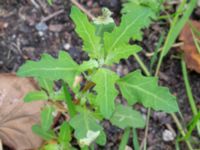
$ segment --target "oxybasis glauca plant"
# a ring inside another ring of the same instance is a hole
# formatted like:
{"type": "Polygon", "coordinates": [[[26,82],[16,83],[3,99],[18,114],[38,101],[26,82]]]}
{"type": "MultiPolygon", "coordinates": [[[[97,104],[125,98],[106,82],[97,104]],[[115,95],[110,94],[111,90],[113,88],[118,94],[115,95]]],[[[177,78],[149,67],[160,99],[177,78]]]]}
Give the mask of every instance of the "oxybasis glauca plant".
{"type": "Polygon", "coordinates": [[[158,86],[157,78],[153,77],[146,77],[142,75],[140,70],[133,71],[123,77],[121,77],[109,68],[115,63],[118,63],[121,59],[125,59],[141,51],[141,47],[137,45],[130,45],[129,41],[133,36],[136,40],[141,34],[141,29],[145,28],[151,21],[151,9],[135,9],[132,13],[124,12],[122,16],[120,25],[118,27],[110,16],[112,14],[106,9],[103,10],[103,15],[90,22],[86,15],[73,5],[70,16],[75,25],[75,30],[83,42],[83,50],[88,53],[90,59],[78,65],[67,52],[60,51],[57,59],[47,54],[43,54],[40,61],[28,61],[18,70],[17,75],[24,77],[34,77],[39,83],[41,90],[32,92],[25,97],[25,101],[29,102],[37,100],[45,100],[49,102],[44,108],[41,113],[41,125],[33,125],[33,131],[48,141],[54,139],[56,143],[47,145],[46,150],[50,147],[61,147],[61,149],[73,149],[71,142],[73,136],[82,148],[89,147],[94,143],[104,146],[106,143],[106,135],[100,123],[105,119],[110,121],[112,125],[116,126],[122,129],[131,128],[143,128],[145,125],[145,121],[140,113],[132,108],[137,102],[147,108],[151,108],[157,111],[162,111],[170,113],[179,111],[175,96],[171,95],[168,89],[164,87],[158,86]],[[51,127],[54,118],[52,114],[56,110],[64,115],[68,114],[70,119],[61,124],[59,132],[55,132],[51,127]],[[54,81],[63,80],[62,88],[58,91],[53,90],[54,81]],[[115,101],[115,100],[120,92],[127,102],[127,106],[115,101]],[[84,77],[86,81],[83,87],[78,81],[80,74],[84,77]],[[61,107],[64,102],[67,107],[61,107]],[[75,103],[74,99],[79,101],[75,103]],[[74,96],[72,97],[72,92],[74,96]]]}

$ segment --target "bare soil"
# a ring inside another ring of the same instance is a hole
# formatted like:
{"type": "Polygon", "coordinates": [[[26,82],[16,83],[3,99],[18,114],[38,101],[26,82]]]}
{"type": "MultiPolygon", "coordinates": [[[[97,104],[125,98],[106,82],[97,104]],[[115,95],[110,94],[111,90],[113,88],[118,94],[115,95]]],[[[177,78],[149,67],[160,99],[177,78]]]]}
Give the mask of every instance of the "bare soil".
{"type": "MultiPolygon", "coordinates": [[[[88,55],[81,50],[81,42],[74,30],[74,26],[69,17],[71,4],[69,0],[58,0],[51,6],[48,5],[45,0],[36,0],[40,3],[35,4],[28,0],[0,0],[0,72],[8,72],[15,73],[19,67],[21,65],[27,60],[38,60],[42,53],[48,53],[53,56],[57,56],[59,50],[64,50],[70,53],[71,56],[79,63],[88,59],[88,55]],[[50,18],[53,13],[55,13],[60,13],[50,18]],[[41,21],[47,19],[42,24],[41,21]]],[[[178,55],[177,48],[173,48],[164,60],[160,73],[160,84],[169,87],[172,93],[177,96],[179,104],[185,123],[189,122],[192,116],[192,113],[190,109],[185,89],[181,71],[180,60],[174,57],[178,55]]],[[[148,150],[175,150],[175,140],[169,142],[165,142],[162,137],[163,132],[167,128],[166,124],[170,124],[177,134],[178,131],[170,115],[159,112],[152,112],[150,122],[148,140],[148,150]]],[[[167,22],[158,21],[158,22],[153,23],[149,29],[144,30],[144,40],[140,43],[144,49],[142,53],[140,54],[142,58],[149,68],[150,58],[146,56],[146,54],[154,51],[160,36],[163,31],[167,32],[169,27],[167,22]]],[[[114,18],[119,24],[121,4],[120,0],[81,0],[80,2],[95,15],[99,15],[101,7],[107,7],[114,12],[114,18]]],[[[107,135],[107,143],[105,147],[97,147],[94,149],[117,150],[123,133],[121,130],[116,127],[111,126],[109,122],[105,121],[104,125],[107,135]]],[[[132,56],[127,60],[122,60],[119,65],[112,66],[119,74],[123,75],[140,67],[136,62],[132,56]]],[[[199,74],[190,71],[189,76],[192,88],[197,105],[200,109],[200,78],[199,74]]],[[[193,14],[193,19],[200,20],[200,10],[198,7],[193,14]]],[[[139,141],[142,142],[144,135],[144,130],[139,130],[139,141]]],[[[139,106],[138,108],[146,117],[147,110],[139,106]]],[[[186,146],[182,143],[182,150],[187,150],[186,146]]],[[[132,140],[130,140],[128,145],[132,148],[132,140]]],[[[194,139],[198,139],[197,138],[194,133],[194,139]]]]}

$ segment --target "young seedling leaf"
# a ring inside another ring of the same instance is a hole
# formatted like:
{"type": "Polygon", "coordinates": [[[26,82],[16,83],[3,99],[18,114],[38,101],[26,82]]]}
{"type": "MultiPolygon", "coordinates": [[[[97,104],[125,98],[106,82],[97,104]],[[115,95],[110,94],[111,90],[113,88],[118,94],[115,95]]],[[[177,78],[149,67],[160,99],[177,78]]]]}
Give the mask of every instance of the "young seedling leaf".
{"type": "Polygon", "coordinates": [[[49,5],[53,5],[53,1],[51,0],[47,0],[47,1],[49,5]]]}
{"type": "Polygon", "coordinates": [[[111,71],[110,70],[101,68],[96,73],[92,78],[92,80],[96,85],[94,89],[97,93],[96,102],[99,107],[100,107],[100,111],[102,115],[106,118],[110,118],[115,108],[115,99],[118,94],[118,92],[115,88],[115,83],[118,79],[119,78],[118,75],[111,71]]]}
{"type": "Polygon", "coordinates": [[[61,126],[60,125],[60,129],[58,137],[58,141],[62,147],[63,149],[67,149],[68,148],[69,150],[70,146],[70,142],[72,137],[71,136],[71,132],[69,124],[67,122],[63,122],[61,126]]]}
{"type": "Polygon", "coordinates": [[[79,69],[80,72],[83,72],[88,70],[91,69],[97,68],[99,65],[97,61],[93,59],[88,60],[90,61],[85,61],[80,65],[78,69],[79,69]]]}
{"type": "Polygon", "coordinates": [[[49,144],[45,145],[43,149],[41,150],[63,150],[61,149],[62,147],[61,146],[55,143],[51,144],[49,144]]]}
{"type": "Polygon", "coordinates": [[[114,28],[113,32],[104,34],[104,47],[106,51],[107,52],[112,51],[122,45],[128,43],[130,39],[133,35],[138,33],[143,28],[147,26],[148,21],[150,22],[149,14],[149,10],[142,10],[138,9],[138,11],[134,11],[134,13],[129,13],[122,16],[122,20],[120,26],[114,28]]]}
{"type": "Polygon", "coordinates": [[[118,84],[122,93],[122,94],[127,100],[130,105],[134,104],[137,102],[142,103],[145,107],[149,107],[154,109],[158,111],[159,110],[170,113],[179,111],[175,96],[171,95],[168,89],[167,88],[158,86],[157,79],[158,78],[152,77],[144,77],[141,73],[140,71],[135,71],[120,79],[118,82],[118,84]]]}
{"type": "Polygon", "coordinates": [[[102,16],[100,16],[94,19],[94,23],[96,27],[96,35],[101,36],[99,37],[103,37],[103,36],[105,32],[112,32],[115,26],[116,26],[114,21],[112,17],[111,18],[112,13],[109,9],[105,8],[102,8],[102,16]]]}
{"type": "Polygon", "coordinates": [[[58,80],[62,79],[64,80],[71,86],[73,85],[74,79],[77,72],[77,69],[78,65],[73,60],[68,53],[64,52],[65,51],[60,51],[59,53],[59,57],[56,59],[47,54],[42,55],[42,57],[40,61],[36,62],[32,61],[28,61],[18,70],[17,75],[20,76],[25,77],[23,76],[34,77],[39,77],[45,79],[54,80],[58,80]]]}
{"type": "Polygon", "coordinates": [[[74,102],[73,104],[72,98],[67,88],[67,86],[63,81],[63,92],[65,96],[65,100],[64,98],[66,105],[67,103],[68,110],[70,117],[71,117],[75,116],[76,112],[74,102]]]}
{"type": "Polygon", "coordinates": [[[84,49],[88,53],[91,58],[100,58],[98,57],[102,56],[101,50],[100,37],[96,36],[95,26],[91,23],[89,21],[86,15],[80,11],[77,7],[73,6],[71,10],[71,12],[70,16],[75,24],[76,27],[75,30],[82,39],[83,41],[83,51],[84,49]]]}
{"type": "MultiPolygon", "coordinates": [[[[103,134],[103,128],[99,125],[97,121],[88,110],[82,110],[80,113],[73,117],[70,121],[70,125],[74,128],[75,132],[75,136],[79,141],[80,145],[83,146],[87,145],[88,146],[93,142],[102,134],[103,134]]],[[[100,143],[99,144],[103,145],[106,143],[100,143]]],[[[106,140],[101,140],[104,141],[106,140]]]]}
{"type": "Polygon", "coordinates": [[[57,138],[56,137],[54,132],[53,131],[53,130],[48,131],[44,131],[40,126],[36,124],[37,125],[33,125],[32,127],[32,131],[38,135],[45,140],[48,140],[46,141],[53,139],[57,138]]]}
{"type": "Polygon", "coordinates": [[[122,13],[131,13],[138,9],[142,9],[143,10],[147,9],[149,10],[150,8],[151,12],[150,10],[150,15],[149,17],[153,18],[151,19],[156,19],[156,15],[163,9],[162,3],[163,5],[164,0],[128,0],[128,2],[124,3],[123,6],[122,13]]]}
{"type": "Polygon", "coordinates": [[[49,99],[53,101],[61,101],[65,100],[65,95],[62,87],[60,90],[54,92],[49,94],[49,99]]]}
{"type": "Polygon", "coordinates": [[[54,84],[54,81],[42,78],[37,78],[38,83],[41,88],[45,90],[50,94],[50,93],[54,92],[53,88],[54,84]]]}
{"type": "Polygon", "coordinates": [[[145,122],[141,114],[138,112],[134,110],[130,107],[128,106],[124,106],[120,104],[121,105],[117,105],[114,113],[112,117],[111,118],[111,123],[116,126],[121,128],[124,129],[128,127],[137,128],[143,128],[145,126],[145,122]]]}
{"type": "Polygon", "coordinates": [[[122,45],[116,48],[112,51],[108,52],[108,54],[105,61],[105,64],[109,64],[110,65],[114,63],[118,63],[120,60],[121,59],[123,58],[124,59],[128,58],[129,56],[135,54],[141,50],[142,48],[140,46],[134,45],[130,45],[126,44],[128,45],[122,45]]]}
{"type": "Polygon", "coordinates": [[[33,91],[35,92],[30,92],[24,97],[24,101],[27,102],[37,101],[42,100],[48,100],[48,94],[47,96],[46,92],[42,91],[33,91]]]}
{"type": "Polygon", "coordinates": [[[54,118],[53,113],[55,110],[52,106],[47,106],[42,110],[41,115],[41,127],[43,130],[44,131],[48,131],[51,127],[53,123],[54,118]]]}
{"type": "MultiPolygon", "coordinates": [[[[122,14],[126,14],[131,13],[133,14],[137,12],[138,11],[148,11],[148,17],[147,17],[143,19],[147,19],[146,22],[146,26],[148,26],[151,22],[152,19],[157,19],[157,14],[161,11],[162,7],[162,0],[129,0],[129,1],[123,4],[122,10],[122,14]]],[[[140,32],[133,34],[132,38],[135,40],[140,40],[141,42],[142,38],[142,33],[140,32]]]]}

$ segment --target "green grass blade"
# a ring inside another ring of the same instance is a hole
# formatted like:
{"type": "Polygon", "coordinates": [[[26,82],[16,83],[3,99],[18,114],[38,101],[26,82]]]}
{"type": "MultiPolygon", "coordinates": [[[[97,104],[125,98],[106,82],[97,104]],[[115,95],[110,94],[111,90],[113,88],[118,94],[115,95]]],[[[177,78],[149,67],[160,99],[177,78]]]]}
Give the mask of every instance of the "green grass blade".
{"type": "Polygon", "coordinates": [[[135,150],[139,150],[140,149],[138,140],[137,131],[134,127],[133,132],[133,145],[135,150]]]}
{"type": "MultiPolygon", "coordinates": [[[[192,92],[189,81],[187,71],[185,62],[183,56],[182,57],[181,61],[182,71],[183,77],[185,85],[187,95],[189,100],[190,106],[192,110],[194,116],[195,114],[195,117],[198,113],[195,102],[192,92]]],[[[198,120],[197,125],[197,129],[199,136],[200,134],[200,123],[198,120]]]]}
{"type": "Polygon", "coordinates": [[[164,40],[164,33],[162,33],[160,37],[157,45],[153,56],[150,61],[150,72],[152,72],[153,68],[154,65],[156,61],[158,56],[158,52],[164,40]]]}
{"type": "Polygon", "coordinates": [[[122,137],[121,144],[120,142],[119,150],[125,150],[126,146],[127,145],[130,133],[130,128],[126,128],[122,137]]]}
{"type": "Polygon", "coordinates": [[[194,32],[192,28],[191,31],[193,39],[194,42],[198,52],[200,55],[200,46],[197,38],[196,37],[194,32]]]}
{"type": "Polygon", "coordinates": [[[188,140],[191,136],[192,132],[195,128],[199,121],[200,117],[200,110],[198,113],[193,119],[189,127],[189,129],[185,136],[184,135],[183,139],[180,140],[188,140]]]}
{"type": "Polygon", "coordinates": [[[75,107],[72,101],[72,98],[69,92],[65,83],[63,81],[63,89],[65,96],[65,101],[68,107],[68,112],[69,110],[70,117],[72,117],[76,115],[76,112],[75,107]]]}
{"type": "MultiPolygon", "coordinates": [[[[187,8],[183,13],[182,17],[179,19],[178,19],[180,15],[179,13],[177,13],[177,14],[173,20],[172,25],[169,31],[167,38],[163,47],[163,49],[160,55],[159,61],[157,65],[156,71],[156,75],[158,75],[159,70],[164,57],[169,51],[173,44],[177,38],[182,29],[189,18],[191,14],[196,6],[197,0],[193,0],[188,3],[187,8]]],[[[182,12],[182,10],[181,11],[179,10],[184,8],[183,7],[182,5],[185,4],[185,1],[182,1],[182,3],[179,8],[177,12],[182,12]]]]}

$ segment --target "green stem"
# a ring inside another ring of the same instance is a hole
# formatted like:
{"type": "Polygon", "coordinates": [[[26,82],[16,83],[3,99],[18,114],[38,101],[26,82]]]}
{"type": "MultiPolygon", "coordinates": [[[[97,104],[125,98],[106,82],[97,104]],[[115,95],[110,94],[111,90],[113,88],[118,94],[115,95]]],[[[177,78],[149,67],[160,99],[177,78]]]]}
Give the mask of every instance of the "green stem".
{"type": "Polygon", "coordinates": [[[185,85],[186,90],[188,97],[191,108],[194,115],[197,115],[197,111],[198,113],[195,102],[193,101],[195,101],[193,97],[192,91],[190,85],[187,72],[185,61],[184,62],[183,55],[181,60],[182,72],[185,85]]]}
{"type": "MultiPolygon", "coordinates": [[[[144,150],[146,149],[147,142],[148,130],[149,125],[150,115],[151,108],[148,108],[147,118],[146,123],[145,133],[144,142],[144,150]]],[[[139,64],[142,69],[147,76],[151,76],[151,74],[148,70],[146,66],[137,54],[134,55],[134,56],[136,60],[139,64]]]]}
{"type": "Polygon", "coordinates": [[[139,146],[138,138],[137,133],[137,131],[134,127],[132,132],[133,134],[133,142],[134,148],[135,150],[139,150],[140,149],[139,146]]]}
{"type": "MultiPolygon", "coordinates": [[[[198,114],[198,110],[197,110],[194,98],[192,92],[189,81],[186,67],[186,64],[184,60],[183,56],[182,54],[181,64],[182,68],[182,72],[185,85],[187,95],[189,100],[190,106],[192,110],[194,116],[196,116],[198,114]]],[[[200,134],[200,122],[198,122],[197,125],[197,129],[199,136],[200,134]]]]}
{"type": "MultiPolygon", "coordinates": [[[[178,119],[174,113],[171,114],[171,115],[176,124],[176,125],[178,128],[183,137],[185,137],[185,133],[178,119]]],[[[189,149],[189,150],[193,150],[193,149],[189,141],[187,140],[185,140],[186,143],[189,149]]]]}
{"type": "Polygon", "coordinates": [[[127,145],[130,133],[130,128],[126,128],[123,135],[119,148],[119,150],[125,150],[126,145],[127,145]]]}
{"type": "Polygon", "coordinates": [[[146,66],[137,54],[134,54],[134,56],[136,60],[139,64],[142,69],[147,76],[150,76],[151,75],[146,66]]]}
{"type": "Polygon", "coordinates": [[[148,108],[147,116],[146,125],[145,131],[144,144],[144,148],[142,149],[146,150],[147,148],[147,140],[149,127],[149,123],[151,111],[151,108],[148,108]]]}

